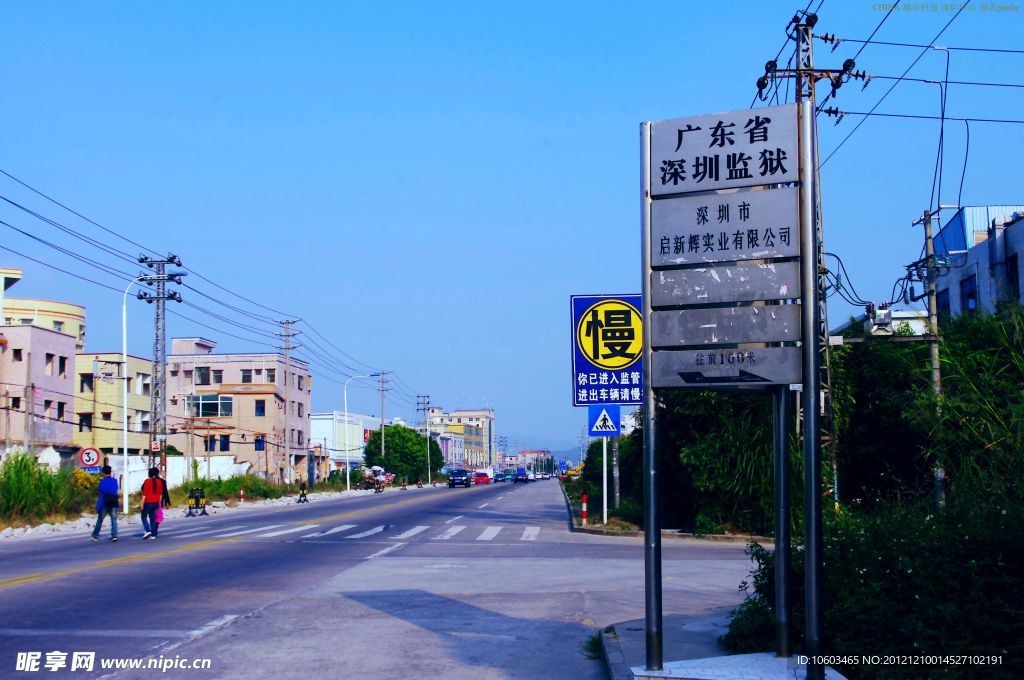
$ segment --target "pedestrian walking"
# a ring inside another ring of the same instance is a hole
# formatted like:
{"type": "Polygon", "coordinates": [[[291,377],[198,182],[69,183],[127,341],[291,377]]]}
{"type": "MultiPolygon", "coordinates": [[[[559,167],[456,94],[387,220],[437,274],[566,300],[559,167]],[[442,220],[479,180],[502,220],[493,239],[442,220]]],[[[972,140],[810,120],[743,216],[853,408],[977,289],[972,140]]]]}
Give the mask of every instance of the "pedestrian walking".
{"type": "Polygon", "coordinates": [[[105,516],[109,514],[111,525],[111,541],[115,543],[118,539],[117,512],[119,497],[117,480],[111,476],[112,470],[109,465],[104,465],[101,471],[103,476],[98,484],[98,497],[96,505],[97,515],[97,522],[90,538],[94,542],[99,541],[99,536],[105,516]]]}
{"type": "Polygon", "coordinates": [[[151,467],[148,473],[148,477],[142,484],[140,505],[142,509],[141,515],[144,531],[143,540],[156,540],[158,532],[158,525],[156,521],[156,515],[166,494],[166,482],[159,477],[159,467],[151,467]]]}
{"type": "Polygon", "coordinates": [[[168,491],[168,486],[166,480],[161,477],[158,475],[155,479],[161,483],[163,488],[162,498],[155,515],[155,524],[156,528],[153,532],[153,536],[157,537],[159,525],[163,523],[164,519],[164,509],[170,507],[171,503],[168,491]]]}

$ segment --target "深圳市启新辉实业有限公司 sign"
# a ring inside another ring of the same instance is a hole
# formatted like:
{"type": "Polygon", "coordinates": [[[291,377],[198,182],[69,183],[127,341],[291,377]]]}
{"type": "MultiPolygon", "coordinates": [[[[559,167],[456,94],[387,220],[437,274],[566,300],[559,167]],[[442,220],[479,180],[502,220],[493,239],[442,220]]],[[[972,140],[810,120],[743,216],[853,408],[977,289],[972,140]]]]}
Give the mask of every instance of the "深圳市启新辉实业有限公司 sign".
{"type": "Polygon", "coordinates": [[[573,372],[573,401],[575,406],[586,406],[594,404],[616,404],[633,405],[641,403],[643,395],[643,366],[642,351],[643,335],[641,295],[577,295],[571,297],[573,372]]]}

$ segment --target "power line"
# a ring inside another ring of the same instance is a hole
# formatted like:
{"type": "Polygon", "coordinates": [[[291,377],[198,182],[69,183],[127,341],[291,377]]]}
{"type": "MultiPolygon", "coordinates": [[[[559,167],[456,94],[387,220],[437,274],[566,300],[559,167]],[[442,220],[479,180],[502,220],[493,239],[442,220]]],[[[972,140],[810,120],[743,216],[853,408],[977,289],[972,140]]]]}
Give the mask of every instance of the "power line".
{"type": "Polygon", "coordinates": [[[956,46],[949,46],[933,47],[934,41],[928,45],[900,42],[867,40],[841,37],[826,34],[821,36],[815,36],[820,40],[831,43],[837,43],[848,42],[888,46],[931,49],[986,53],[1017,54],[1024,54],[1024,50],[1020,50],[999,48],[987,48],[956,46]]]}
{"type": "Polygon", "coordinates": [[[873,79],[888,80],[902,80],[908,82],[914,82],[928,84],[939,84],[944,83],[949,85],[968,86],[1002,87],[1005,88],[1024,88],[1024,84],[1018,83],[1005,83],[978,81],[937,80],[921,78],[904,77],[902,78],[891,76],[871,74],[866,74],[865,78],[869,81],[873,79]]]}
{"type": "MultiPolygon", "coordinates": [[[[777,62],[786,46],[792,38],[789,33],[789,27],[793,22],[791,21],[786,28],[786,39],[780,48],[772,61],[777,62]]],[[[755,103],[756,103],[760,94],[760,89],[754,96],[748,108],[753,108],[755,103]]],[[[814,0],[810,0],[802,12],[805,16],[814,0]]],[[[820,10],[824,0],[822,0],[817,9],[820,10]]]]}
{"type": "MultiPolygon", "coordinates": [[[[890,16],[899,6],[899,2],[893,2],[889,10],[881,20],[869,36],[867,40],[861,46],[852,58],[855,61],[860,55],[866,47],[869,42],[875,35],[890,16]]],[[[836,91],[834,88],[818,106],[817,112],[820,113],[825,103],[835,95],[836,91]]],[[[833,52],[838,45],[838,42],[833,48],[833,52]]]]}
{"type": "MultiPolygon", "coordinates": [[[[929,44],[914,60],[904,71],[900,78],[906,76],[910,71],[928,51],[947,29],[966,8],[971,3],[967,0],[935,36],[929,44]]],[[[867,118],[869,116],[864,116],[850,132],[830,153],[820,165],[819,167],[824,167],[828,162],[845,144],[856,132],[867,118]]],[[[899,84],[901,80],[897,79],[874,105],[869,113],[869,115],[875,111],[878,107],[899,84]]]]}
{"type": "MultiPolygon", "coordinates": [[[[857,116],[931,120],[943,120],[942,116],[918,114],[908,114],[867,112],[849,111],[833,109],[829,108],[824,112],[828,115],[853,115],[857,116]]],[[[960,121],[982,123],[1007,124],[1024,124],[1024,119],[1003,119],[949,116],[945,116],[944,120],[960,121]]]]}

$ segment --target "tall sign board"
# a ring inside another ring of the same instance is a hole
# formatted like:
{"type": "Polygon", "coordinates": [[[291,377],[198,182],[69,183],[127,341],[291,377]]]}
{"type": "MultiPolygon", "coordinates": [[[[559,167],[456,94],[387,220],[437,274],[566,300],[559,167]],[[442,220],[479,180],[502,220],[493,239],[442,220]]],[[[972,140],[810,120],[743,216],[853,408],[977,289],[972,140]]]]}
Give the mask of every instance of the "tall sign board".
{"type": "Polygon", "coordinates": [[[643,394],[643,336],[641,295],[577,295],[571,297],[573,376],[573,406],[588,406],[600,404],[640,405],[643,394]]]}
{"type": "Polygon", "coordinates": [[[644,321],[650,326],[650,347],[646,349],[653,388],[744,388],[800,382],[800,305],[798,189],[787,185],[798,181],[797,120],[795,104],[654,122],[648,125],[644,201],[647,254],[644,321]]]}

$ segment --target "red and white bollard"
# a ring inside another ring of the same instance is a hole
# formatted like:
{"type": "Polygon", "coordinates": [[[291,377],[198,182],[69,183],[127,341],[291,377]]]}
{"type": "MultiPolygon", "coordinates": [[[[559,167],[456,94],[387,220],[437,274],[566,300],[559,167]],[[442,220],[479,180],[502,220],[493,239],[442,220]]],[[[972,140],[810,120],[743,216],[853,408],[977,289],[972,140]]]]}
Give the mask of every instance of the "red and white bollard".
{"type": "Polygon", "coordinates": [[[240,488],[240,502],[244,502],[244,488],[240,488]]]}
{"type": "Polygon", "coordinates": [[[582,500],[581,512],[582,526],[585,527],[587,526],[587,496],[583,495],[581,500],[582,500]]]}

